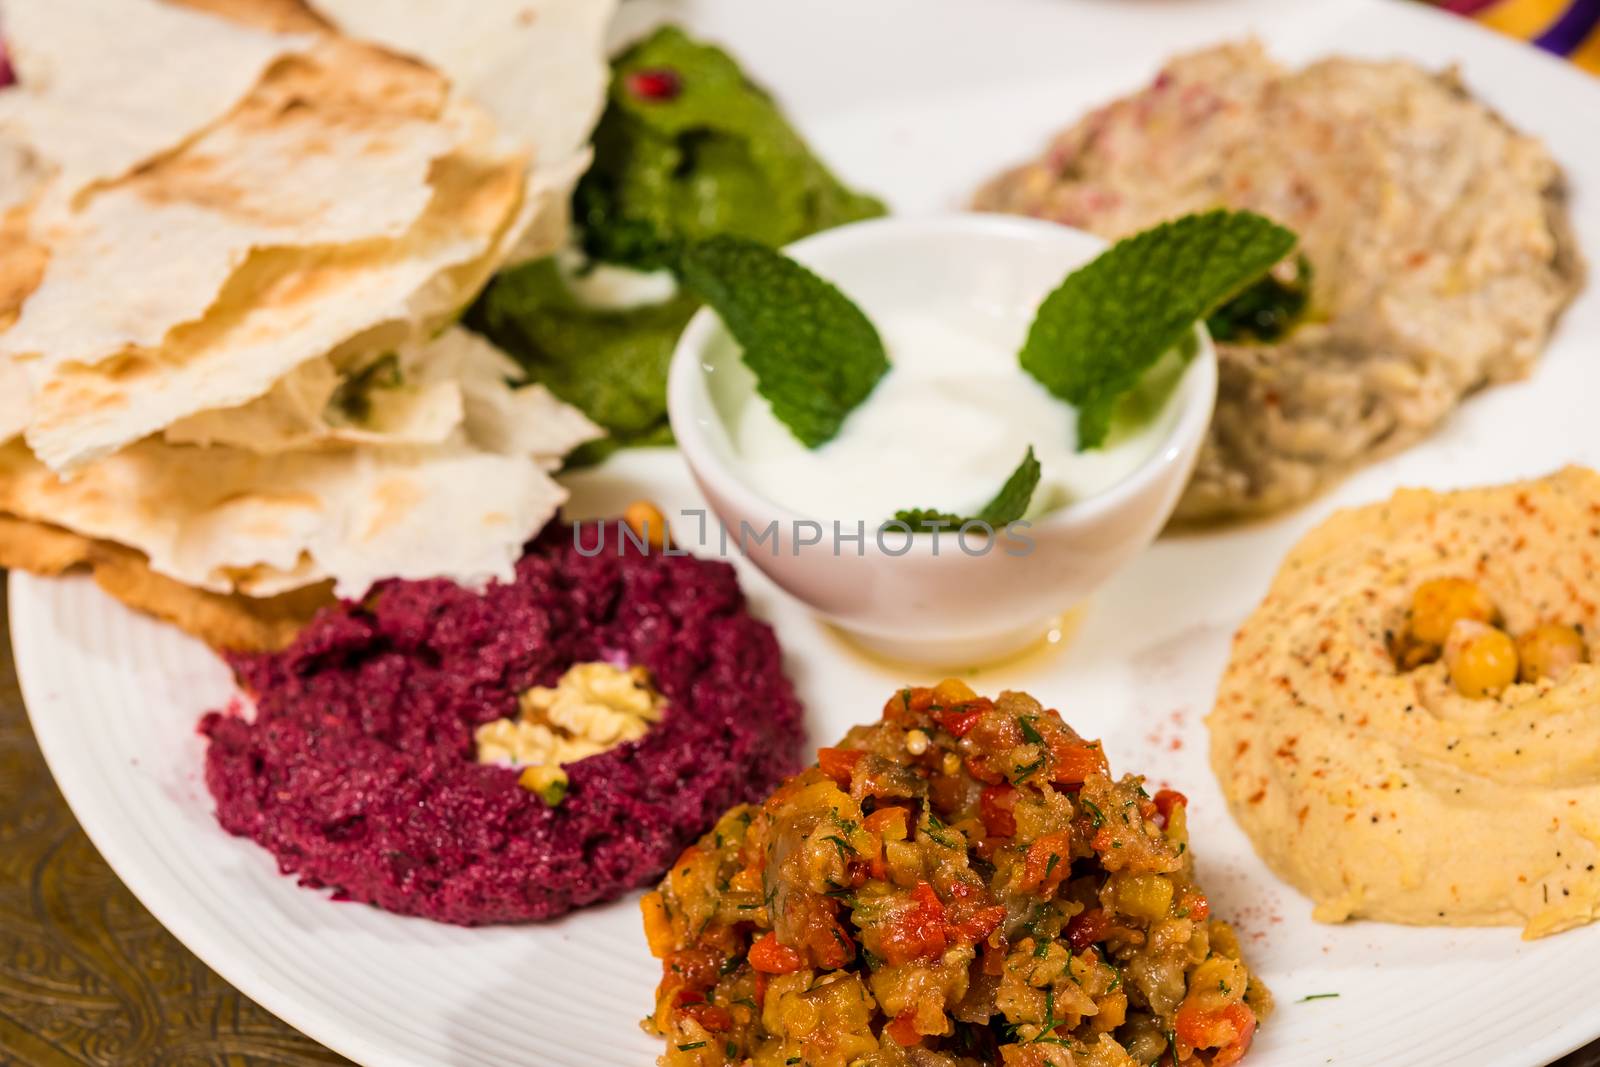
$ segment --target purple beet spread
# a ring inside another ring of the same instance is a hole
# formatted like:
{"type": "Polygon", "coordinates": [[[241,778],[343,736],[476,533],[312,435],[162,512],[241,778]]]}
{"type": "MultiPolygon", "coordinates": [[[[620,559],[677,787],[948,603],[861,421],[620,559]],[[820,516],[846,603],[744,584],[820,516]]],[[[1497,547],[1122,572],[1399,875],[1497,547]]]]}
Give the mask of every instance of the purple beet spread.
{"type": "Polygon", "coordinates": [[[201,731],[211,739],[205,775],[223,828],[261,843],[304,885],[333,887],[338,898],[365,901],[396,912],[466,925],[550,918],[652,880],[730,805],[760,798],[796,767],[802,717],[771,629],[748,614],[730,565],[687,557],[607,551],[587,559],[574,550],[569,528],[553,527],[524,555],[512,581],[475,594],[446,581],[383,582],[365,600],[325,611],[283,653],[235,658],[232,664],[258,707],[254,721],[215,711],[204,718],[201,731]],[[646,667],[668,702],[663,719],[643,739],[569,765],[570,793],[555,810],[518,785],[516,770],[474,763],[474,727],[515,713],[518,694],[533,685],[552,685],[572,663],[603,660],[646,667]]]}

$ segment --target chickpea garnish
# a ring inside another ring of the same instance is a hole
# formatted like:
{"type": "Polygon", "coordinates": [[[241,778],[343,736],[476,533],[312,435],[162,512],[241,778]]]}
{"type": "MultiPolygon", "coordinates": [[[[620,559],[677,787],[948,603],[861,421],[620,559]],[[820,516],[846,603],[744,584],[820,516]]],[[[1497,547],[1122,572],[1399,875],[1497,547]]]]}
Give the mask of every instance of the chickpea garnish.
{"type": "Polygon", "coordinates": [[[1558,681],[1579,664],[1588,660],[1587,644],[1575,628],[1557,623],[1543,623],[1517,638],[1516,647],[1520,662],[1520,680],[1530,683],[1546,679],[1558,681]]]}
{"type": "Polygon", "coordinates": [[[1409,630],[1414,639],[1425,644],[1439,646],[1448,640],[1457,621],[1466,620],[1485,624],[1492,623],[1496,613],[1492,602],[1476,583],[1460,578],[1442,578],[1428,581],[1419,586],[1413,596],[1409,630]]]}
{"type": "Polygon", "coordinates": [[[622,516],[623,521],[632,531],[653,548],[663,548],[668,542],[668,529],[666,519],[660,510],[652,502],[641,500],[629,504],[625,509],[622,516]]]}
{"type": "Polygon", "coordinates": [[[1497,628],[1473,620],[1461,619],[1453,628],[1444,650],[1444,659],[1456,690],[1464,696],[1475,699],[1497,695],[1518,678],[1518,659],[1516,646],[1508,635],[1497,628]]]}

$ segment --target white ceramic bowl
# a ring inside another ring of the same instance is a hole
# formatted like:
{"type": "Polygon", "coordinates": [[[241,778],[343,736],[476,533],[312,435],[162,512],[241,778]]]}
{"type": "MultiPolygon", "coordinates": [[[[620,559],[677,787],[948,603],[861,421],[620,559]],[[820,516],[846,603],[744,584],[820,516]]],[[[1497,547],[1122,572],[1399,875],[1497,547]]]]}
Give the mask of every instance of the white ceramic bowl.
{"type": "MultiPolygon", "coordinates": [[[[979,552],[980,533],[964,553],[951,535],[906,537],[891,529],[881,541],[870,528],[863,543],[835,544],[829,517],[799,514],[771,498],[742,471],[711,387],[716,375],[743,372],[738,349],[714,312],[704,308],[692,319],[677,345],[670,372],[668,400],[672,427],[691,472],[726,531],[765,530],[776,520],[777,541],[729,540],[785,590],[880,654],[909,663],[955,668],[986,662],[1018,650],[1043,636],[1049,620],[1078,604],[1153,540],[1170,515],[1195,462],[1213,408],[1217,382],[1216,353],[1203,327],[1197,326],[1198,348],[1162,410],[1165,427],[1153,452],[1130,474],[1107,489],[1039,518],[1025,532],[1031,551],[1014,541],[979,552]],[[815,534],[806,521],[821,520],[826,531],[820,544],[807,543],[815,534]]],[[[785,251],[837,285],[872,318],[915,309],[953,315],[1000,316],[1020,347],[1040,301],[1069,271],[1093,258],[1105,245],[1098,237],[1051,223],[997,215],[956,215],[878,219],[830,230],[789,246],[785,251]]]]}

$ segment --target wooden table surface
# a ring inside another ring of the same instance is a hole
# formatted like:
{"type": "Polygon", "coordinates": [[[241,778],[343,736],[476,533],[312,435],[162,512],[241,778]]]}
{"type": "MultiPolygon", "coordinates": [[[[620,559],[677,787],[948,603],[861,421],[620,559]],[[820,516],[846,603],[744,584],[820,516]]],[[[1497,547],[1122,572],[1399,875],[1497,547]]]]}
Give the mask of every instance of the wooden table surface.
{"type": "MultiPolygon", "coordinates": [[[[271,1016],[207,968],[159,925],[118,880],[81,831],[49,775],[27,721],[12,662],[4,589],[0,582],[0,889],[0,1064],[21,1067],[201,1067],[309,1067],[347,1062],[271,1016]]],[[[1599,1042],[1560,1061],[1558,1067],[1600,1067],[1599,1042]]]]}

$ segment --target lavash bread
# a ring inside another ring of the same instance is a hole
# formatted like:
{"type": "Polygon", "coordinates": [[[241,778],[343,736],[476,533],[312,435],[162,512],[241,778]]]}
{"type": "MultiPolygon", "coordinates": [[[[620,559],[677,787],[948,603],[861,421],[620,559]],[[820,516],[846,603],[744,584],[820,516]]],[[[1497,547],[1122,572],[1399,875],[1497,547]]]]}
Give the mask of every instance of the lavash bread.
{"type": "MultiPolygon", "coordinates": [[[[539,98],[529,117],[507,130],[468,96],[471,52],[456,52],[449,77],[420,58],[338,33],[333,22],[296,0],[115,0],[130,43],[160,32],[228,59],[230,75],[185,102],[158,60],[127,52],[115,34],[83,28],[108,0],[59,0],[50,14],[11,17],[18,0],[0,0],[23,83],[0,94],[0,232],[15,238],[0,249],[0,563],[48,573],[84,565],[113,593],[223,647],[274,647],[334,590],[353,597],[384,577],[447,577],[471,585],[509,576],[523,544],[553,515],[566,494],[549,476],[566,452],[602,431],[539,386],[515,386],[516,365],[483,340],[449,324],[511,256],[549,253],[564,232],[566,195],[586,159],[588,127],[601,104],[606,70],[600,40],[610,4],[547,0],[522,84],[539,98]],[[93,109],[123,87],[110,71],[135,84],[120,111],[125,133],[99,150],[47,128],[51,119],[93,109]],[[92,59],[103,74],[79,72],[92,59]]],[[[476,9],[480,29],[526,5],[492,0],[476,9]]]]}

